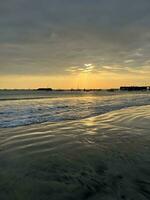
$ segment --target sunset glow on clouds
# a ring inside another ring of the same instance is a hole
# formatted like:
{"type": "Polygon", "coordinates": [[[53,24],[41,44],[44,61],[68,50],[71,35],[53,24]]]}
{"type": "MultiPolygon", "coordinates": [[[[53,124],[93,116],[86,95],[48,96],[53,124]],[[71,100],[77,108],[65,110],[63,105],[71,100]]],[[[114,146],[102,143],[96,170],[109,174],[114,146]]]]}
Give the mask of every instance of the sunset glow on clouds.
{"type": "Polygon", "coordinates": [[[150,65],[150,27],[149,23],[150,19],[150,1],[146,0],[135,0],[131,1],[117,0],[107,1],[109,0],[88,0],[84,1],[78,0],[42,0],[44,1],[36,0],[6,0],[0,2],[0,24],[1,28],[0,33],[0,88],[27,88],[46,87],[48,86],[57,88],[86,87],[90,88],[94,87],[99,88],[119,87],[121,85],[136,84],[149,85],[150,65]]]}

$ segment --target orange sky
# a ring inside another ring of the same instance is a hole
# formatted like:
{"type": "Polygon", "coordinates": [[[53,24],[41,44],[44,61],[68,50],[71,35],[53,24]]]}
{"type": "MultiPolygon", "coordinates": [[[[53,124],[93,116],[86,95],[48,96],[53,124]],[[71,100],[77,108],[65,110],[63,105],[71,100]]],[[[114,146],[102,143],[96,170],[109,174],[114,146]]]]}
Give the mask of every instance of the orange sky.
{"type": "Polygon", "coordinates": [[[136,74],[130,73],[124,74],[111,72],[107,71],[99,72],[94,72],[89,71],[89,72],[72,73],[65,75],[57,75],[59,76],[53,75],[34,76],[24,75],[26,76],[20,75],[16,75],[0,76],[0,88],[17,88],[15,89],[24,88],[29,89],[42,87],[63,88],[65,89],[70,88],[117,88],[123,85],[149,85],[148,78],[150,75],[150,73],[145,71],[146,72],[140,73],[134,73],[136,74]]]}

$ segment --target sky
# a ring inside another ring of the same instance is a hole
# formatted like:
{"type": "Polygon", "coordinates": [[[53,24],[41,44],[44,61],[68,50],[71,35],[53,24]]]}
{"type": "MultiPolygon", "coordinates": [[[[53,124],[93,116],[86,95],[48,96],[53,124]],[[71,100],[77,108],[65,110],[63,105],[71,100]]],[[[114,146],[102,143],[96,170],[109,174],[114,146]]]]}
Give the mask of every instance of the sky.
{"type": "Polygon", "coordinates": [[[150,85],[150,0],[55,0],[6,0],[0,2],[0,88],[36,88],[41,87],[64,88],[107,88],[118,87],[121,85],[150,85]]]}

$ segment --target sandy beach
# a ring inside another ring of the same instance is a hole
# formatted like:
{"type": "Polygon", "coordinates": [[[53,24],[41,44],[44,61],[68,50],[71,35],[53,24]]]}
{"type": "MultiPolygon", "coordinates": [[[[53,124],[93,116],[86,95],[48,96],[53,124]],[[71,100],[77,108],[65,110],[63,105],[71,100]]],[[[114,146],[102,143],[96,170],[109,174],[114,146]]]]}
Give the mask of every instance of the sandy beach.
{"type": "Polygon", "coordinates": [[[60,200],[83,200],[85,199],[96,200],[100,199],[105,200],[119,200],[123,199],[138,200],[146,200],[150,199],[150,125],[150,106],[140,106],[120,110],[107,113],[100,116],[88,118],[80,120],[56,123],[48,123],[12,128],[0,128],[0,200],[30,200],[34,199],[39,200],[53,199],[60,200]]]}

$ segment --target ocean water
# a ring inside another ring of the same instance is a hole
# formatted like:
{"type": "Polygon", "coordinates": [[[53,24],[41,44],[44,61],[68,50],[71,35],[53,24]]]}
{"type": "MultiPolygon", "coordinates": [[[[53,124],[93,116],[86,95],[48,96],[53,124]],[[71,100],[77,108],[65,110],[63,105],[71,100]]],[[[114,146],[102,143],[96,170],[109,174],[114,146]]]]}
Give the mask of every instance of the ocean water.
{"type": "Polygon", "coordinates": [[[72,120],[78,120],[91,117],[96,116],[113,111],[118,110],[125,108],[137,106],[150,105],[150,92],[135,93],[119,92],[112,92],[114,93],[104,91],[94,92],[58,92],[36,91],[29,90],[15,91],[9,91],[5,90],[0,92],[0,128],[14,127],[28,125],[50,122],[58,122],[72,120]]]}
{"type": "Polygon", "coordinates": [[[81,92],[50,92],[28,91],[0,91],[0,193],[0,200],[86,200],[150,200],[150,92],[137,93],[119,92],[105,92],[107,91],[85,93],[81,92]]]}

